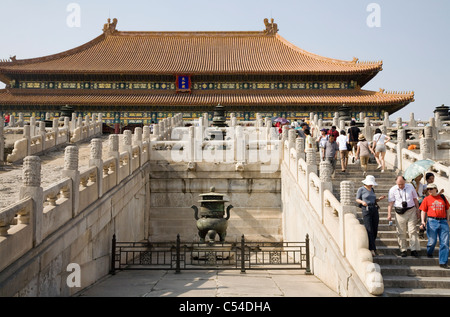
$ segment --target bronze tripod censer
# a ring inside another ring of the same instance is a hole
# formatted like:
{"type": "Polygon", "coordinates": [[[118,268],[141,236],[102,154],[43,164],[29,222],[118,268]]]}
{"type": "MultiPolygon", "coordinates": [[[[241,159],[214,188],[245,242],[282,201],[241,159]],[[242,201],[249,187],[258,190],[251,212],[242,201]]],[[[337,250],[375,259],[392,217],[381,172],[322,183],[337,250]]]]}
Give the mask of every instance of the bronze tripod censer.
{"type": "Polygon", "coordinates": [[[214,243],[216,235],[219,235],[220,242],[225,242],[226,233],[228,224],[228,220],[230,217],[230,210],[234,207],[230,204],[226,209],[226,218],[225,215],[225,203],[228,200],[224,200],[224,194],[216,193],[214,187],[210,187],[210,193],[200,194],[201,200],[197,201],[201,203],[200,210],[194,205],[190,208],[194,208],[197,228],[201,243],[205,243],[205,239],[208,238],[208,243],[214,243]]]}

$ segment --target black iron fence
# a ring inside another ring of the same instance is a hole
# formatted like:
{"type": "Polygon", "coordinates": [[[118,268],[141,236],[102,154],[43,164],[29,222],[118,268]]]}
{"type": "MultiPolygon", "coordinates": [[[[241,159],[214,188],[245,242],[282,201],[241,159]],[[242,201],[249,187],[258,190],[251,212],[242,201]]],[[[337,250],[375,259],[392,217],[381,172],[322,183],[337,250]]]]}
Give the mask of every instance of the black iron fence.
{"type": "Polygon", "coordinates": [[[178,273],[182,270],[217,269],[240,269],[242,273],[249,269],[303,269],[310,274],[309,235],[304,242],[256,242],[246,241],[243,234],[240,242],[228,243],[198,243],[194,242],[186,243],[180,241],[179,234],[175,242],[117,242],[114,234],[112,242],[112,248],[111,273],[114,274],[116,270],[173,269],[178,273]]]}

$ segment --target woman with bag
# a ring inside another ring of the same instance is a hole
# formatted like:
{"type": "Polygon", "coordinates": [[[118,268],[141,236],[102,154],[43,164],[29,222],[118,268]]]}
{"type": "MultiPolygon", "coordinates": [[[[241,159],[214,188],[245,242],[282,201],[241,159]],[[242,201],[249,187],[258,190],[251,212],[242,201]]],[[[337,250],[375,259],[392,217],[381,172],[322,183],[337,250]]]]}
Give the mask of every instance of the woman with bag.
{"type": "Polygon", "coordinates": [[[359,158],[361,166],[363,170],[363,175],[366,176],[368,167],[368,164],[370,156],[370,152],[371,150],[368,142],[363,134],[360,134],[358,138],[359,142],[357,144],[356,159],[358,160],[359,158]]]}
{"type": "Polygon", "coordinates": [[[387,197],[383,195],[377,198],[374,191],[373,187],[378,185],[375,180],[375,177],[371,175],[367,175],[365,179],[361,182],[365,185],[358,189],[356,196],[356,201],[360,206],[362,210],[363,220],[368,236],[369,240],[369,249],[373,256],[377,256],[376,247],[375,241],[377,236],[378,231],[379,219],[379,207],[377,203],[387,197]]]}
{"type": "Polygon", "coordinates": [[[324,152],[325,144],[326,144],[328,140],[327,129],[324,128],[324,129],[319,130],[321,131],[321,135],[319,136],[317,140],[320,151],[320,160],[323,161],[324,152]]]}
{"type": "Polygon", "coordinates": [[[342,172],[345,172],[347,168],[348,162],[349,146],[350,146],[348,138],[344,130],[341,130],[339,135],[336,140],[339,146],[341,165],[342,172]]]}

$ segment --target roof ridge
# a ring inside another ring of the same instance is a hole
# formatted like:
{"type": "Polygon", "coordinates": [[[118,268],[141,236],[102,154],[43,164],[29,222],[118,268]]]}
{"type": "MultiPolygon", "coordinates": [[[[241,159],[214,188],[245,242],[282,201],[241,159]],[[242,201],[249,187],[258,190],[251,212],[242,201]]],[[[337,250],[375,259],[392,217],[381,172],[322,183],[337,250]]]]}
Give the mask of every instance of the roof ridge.
{"type": "Polygon", "coordinates": [[[386,91],[385,89],[381,88],[380,87],[379,91],[375,92],[376,94],[391,95],[407,95],[414,96],[415,94],[415,92],[413,91],[386,91]]]}
{"type": "Polygon", "coordinates": [[[111,36],[171,36],[229,36],[238,36],[236,35],[245,36],[271,36],[261,31],[117,31],[109,35],[111,36]]]}

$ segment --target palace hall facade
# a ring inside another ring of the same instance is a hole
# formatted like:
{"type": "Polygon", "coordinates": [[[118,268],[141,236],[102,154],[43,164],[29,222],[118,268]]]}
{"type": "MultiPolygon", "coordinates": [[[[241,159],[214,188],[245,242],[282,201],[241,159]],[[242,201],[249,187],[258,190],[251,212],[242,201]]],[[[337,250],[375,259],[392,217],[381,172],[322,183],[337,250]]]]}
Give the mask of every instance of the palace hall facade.
{"type": "Polygon", "coordinates": [[[279,35],[277,24],[264,20],[265,28],[261,31],[223,32],[140,32],[118,31],[117,20],[108,20],[101,35],[81,46],[53,55],[28,59],[13,58],[0,62],[0,80],[6,84],[6,88],[0,90],[0,111],[44,118],[47,112],[56,118],[65,107],[82,116],[101,111],[107,123],[141,123],[146,124],[182,112],[185,120],[198,118],[207,111],[212,116],[215,107],[219,104],[225,107],[227,112],[234,112],[239,120],[253,120],[258,112],[264,117],[282,116],[291,119],[309,118],[309,113],[314,112],[324,119],[332,118],[335,112],[342,108],[348,108],[354,118],[362,111],[367,117],[382,118],[384,112],[394,113],[414,100],[414,93],[388,93],[381,89],[377,91],[363,90],[364,86],[382,70],[382,62],[361,62],[356,58],[350,61],[339,60],[316,55],[299,48],[279,35]]]}

